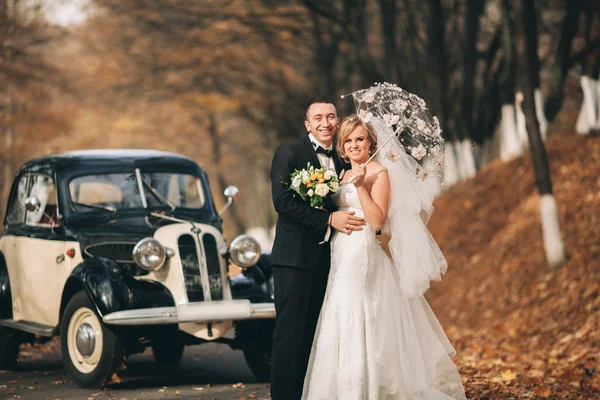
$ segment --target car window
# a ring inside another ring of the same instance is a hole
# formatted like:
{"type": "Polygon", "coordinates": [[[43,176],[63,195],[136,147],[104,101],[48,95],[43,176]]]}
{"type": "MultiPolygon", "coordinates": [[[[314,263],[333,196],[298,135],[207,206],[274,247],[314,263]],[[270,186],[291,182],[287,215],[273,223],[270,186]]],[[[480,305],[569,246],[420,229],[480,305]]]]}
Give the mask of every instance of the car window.
{"type": "Polygon", "coordinates": [[[166,197],[169,201],[179,207],[194,208],[201,208],[204,204],[204,198],[201,183],[199,179],[193,175],[171,174],[149,174],[155,183],[153,187],[158,190],[162,188],[162,195],[166,197]]]}
{"type": "MultiPolygon", "coordinates": [[[[122,192],[120,188],[109,182],[95,182],[97,181],[87,182],[80,182],[77,192],[72,191],[71,195],[74,201],[81,203],[92,204],[100,204],[104,202],[111,203],[120,203],[122,200],[122,192]]],[[[72,189],[77,185],[71,185],[72,189]]]]}
{"type": "MultiPolygon", "coordinates": [[[[91,212],[98,211],[98,207],[113,207],[118,209],[129,208],[143,208],[136,176],[133,172],[128,174],[101,174],[82,176],[73,179],[69,184],[69,190],[74,211],[79,212],[91,212]]],[[[146,183],[152,186],[161,197],[171,202],[178,207],[193,208],[200,208],[204,206],[205,199],[200,179],[193,175],[162,172],[156,173],[142,173],[142,177],[146,183]]],[[[148,206],[163,206],[160,200],[153,195],[149,189],[143,188],[148,206]]]]}
{"type": "Polygon", "coordinates": [[[35,196],[38,199],[39,205],[38,209],[34,211],[26,211],[26,216],[25,221],[27,225],[35,226],[50,227],[56,226],[60,224],[57,200],[56,188],[53,180],[50,176],[38,174],[33,174],[29,176],[27,198],[35,196]]]}
{"type": "Polygon", "coordinates": [[[25,210],[25,201],[27,197],[27,177],[25,174],[19,181],[17,187],[17,191],[11,202],[10,208],[8,212],[6,221],[8,225],[22,224],[24,222],[25,210]]]}

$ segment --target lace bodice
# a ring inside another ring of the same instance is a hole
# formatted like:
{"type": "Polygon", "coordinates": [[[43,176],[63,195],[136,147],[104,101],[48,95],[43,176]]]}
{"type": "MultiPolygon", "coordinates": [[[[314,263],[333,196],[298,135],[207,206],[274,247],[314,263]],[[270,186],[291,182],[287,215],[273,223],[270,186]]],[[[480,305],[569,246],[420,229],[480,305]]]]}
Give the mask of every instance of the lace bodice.
{"type": "Polygon", "coordinates": [[[333,201],[336,206],[341,209],[348,208],[352,208],[358,210],[362,210],[358,195],[356,188],[353,184],[345,184],[340,186],[339,190],[335,193],[333,197],[333,201]]]}

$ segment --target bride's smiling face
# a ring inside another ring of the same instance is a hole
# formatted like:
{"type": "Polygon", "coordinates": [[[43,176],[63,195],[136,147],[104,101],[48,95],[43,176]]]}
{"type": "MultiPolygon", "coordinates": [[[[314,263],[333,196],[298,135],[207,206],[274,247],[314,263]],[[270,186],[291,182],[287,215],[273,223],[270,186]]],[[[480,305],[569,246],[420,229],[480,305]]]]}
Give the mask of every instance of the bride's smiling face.
{"type": "Polygon", "coordinates": [[[366,161],[370,157],[369,150],[371,143],[369,136],[364,127],[359,125],[347,137],[344,142],[344,150],[345,154],[350,160],[360,164],[366,161]]]}

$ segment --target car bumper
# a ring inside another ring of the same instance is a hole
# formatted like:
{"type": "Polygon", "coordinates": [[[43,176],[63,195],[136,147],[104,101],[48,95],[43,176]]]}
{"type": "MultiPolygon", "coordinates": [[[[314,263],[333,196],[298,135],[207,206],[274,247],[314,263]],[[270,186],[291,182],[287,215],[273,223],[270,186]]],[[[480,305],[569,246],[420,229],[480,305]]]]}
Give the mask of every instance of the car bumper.
{"type": "Polygon", "coordinates": [[[270,319],[275,318],[275,308],[273,303],[251,303],[247,300],[229,300],[227,301],[220,301],[200,303],[192,303],[184,304],[172,307],[164,307],[130,310],[113,312],[103,316],[104,323],[111,325],[129,325],[133,326],[142,325],[150,325],[173,324],[191,322],[200,322],[238,320],[257,319],[270,319]]]}

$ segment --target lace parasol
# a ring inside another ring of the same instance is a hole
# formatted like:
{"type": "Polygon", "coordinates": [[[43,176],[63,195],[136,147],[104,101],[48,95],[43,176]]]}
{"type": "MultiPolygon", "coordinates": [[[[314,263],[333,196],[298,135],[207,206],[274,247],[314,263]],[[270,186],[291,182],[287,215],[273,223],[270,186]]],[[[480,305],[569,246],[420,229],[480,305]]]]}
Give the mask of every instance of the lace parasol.
{"type": "Polygon", "coordinates": [[[367,89],[358,90],[350,94],[354,100],[358,116],[364,123],[370,123],[377,119],[389,127],[389,136],[367,162],[371,161],[380,151],[384,152],[386,158],[395,162],[399,156],[398,151],[404,151],[412,157],[418,163],[414,170],[415,176],[424,179],[431,175],[443,178],[444,166],[444,141],[441,135],[442,131],[437,117],[431,115],[423,99],[393,84],[385,82],[376,84],[367,89]]]}

